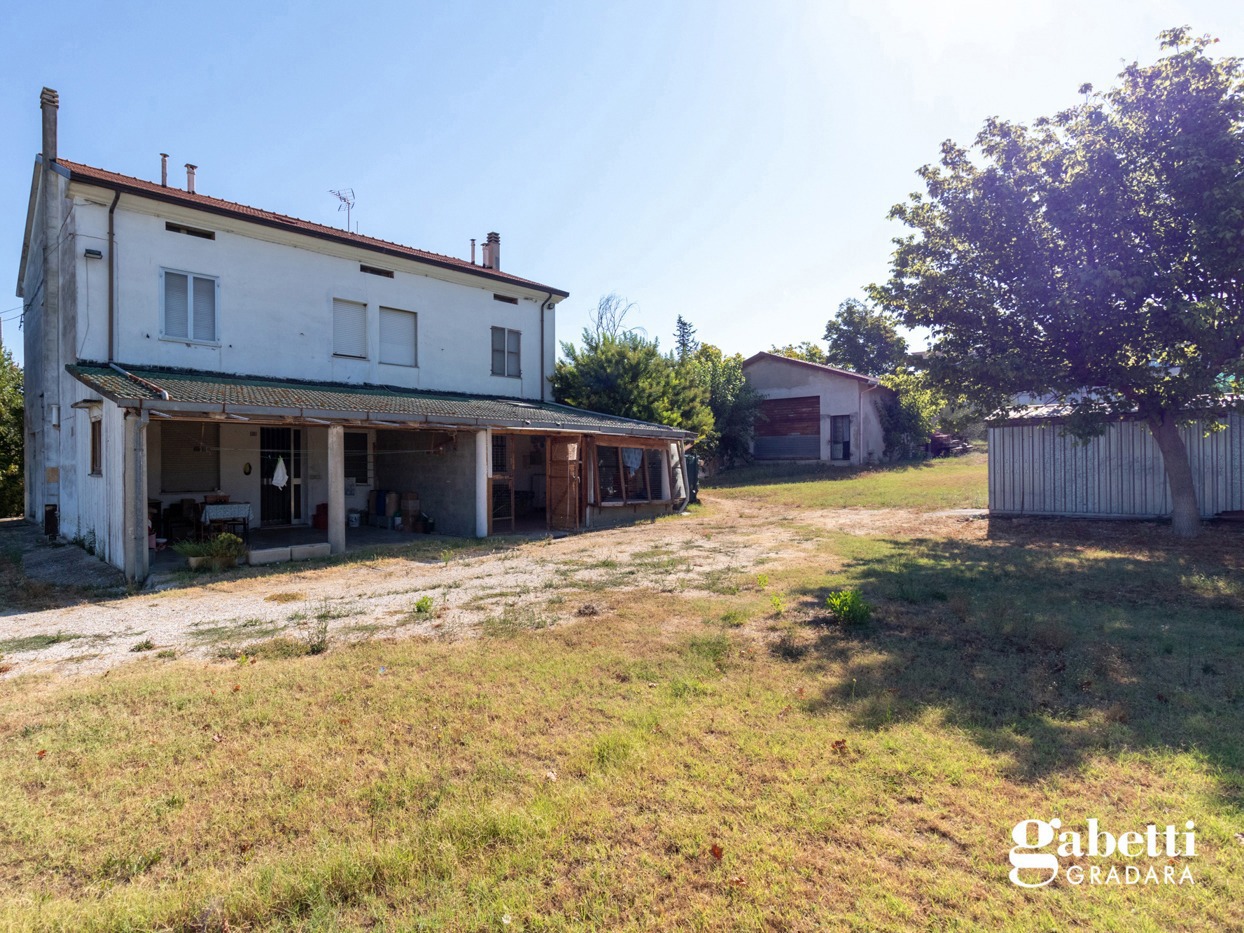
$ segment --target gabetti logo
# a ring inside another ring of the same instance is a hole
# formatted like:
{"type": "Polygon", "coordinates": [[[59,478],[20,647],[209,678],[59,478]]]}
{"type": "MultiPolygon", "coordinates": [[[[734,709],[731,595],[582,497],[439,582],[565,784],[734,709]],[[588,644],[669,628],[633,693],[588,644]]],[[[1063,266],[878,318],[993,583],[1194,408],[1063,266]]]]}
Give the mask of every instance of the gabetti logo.
{"type": "Polygon", "coordinates": [[[1144,832],[1125,832],[1116,837],[1111,833],[1100,829],[1098,820],[1089,818],[1084,835],[1077,831],[1061,831],[1062,821],[1056,818],[1048,822],[1036,819],[1024,820],[1015,825],[1010,834],[1015,845],[1010,852],[1010,880],[1020,887],[1037,888],[1050,884],[1062,873],[1069,884],[1174,884],[1195,883],[1190,866],[1178,866],[1172,860],[1177,857],[1190,858],[1195,856],[1194,821],[1187,821],[1182,835],[1173,824],[1160,831],[1151,823],[1144,832]],[[1168,859],[1164,864],[1124,865],[1121,872],[1119,866],[1084,865],[1074,862],[1064,870],[1060,858],[1085,858],[1141,859],[1168,859]]]}

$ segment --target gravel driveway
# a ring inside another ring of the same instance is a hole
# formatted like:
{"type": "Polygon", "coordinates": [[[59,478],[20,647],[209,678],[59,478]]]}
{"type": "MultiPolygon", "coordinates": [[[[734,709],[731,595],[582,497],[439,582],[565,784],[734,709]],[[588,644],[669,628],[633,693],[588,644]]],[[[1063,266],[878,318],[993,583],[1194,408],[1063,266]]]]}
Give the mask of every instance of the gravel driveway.
{"type": "Polygon", "coordinates": [[[697,594],[730,592],[751,583],[763,563],[811,553],[820,529],[859,534],[915,534],[939,528],[937,534],[961,534],[963,517],[956,513],[918,513],[901,510],[793,510],[783,513],[737,500],[711,500],[707,509],[637,525],[550,539],[509,542],[500,550],[478,555],[446,553],[446,558],[387,556],[344,562],[241,569],[201,580],[185,575],[159,589],[101,597],[39,611],[0,611],[0,669],[7,678],[27,673],[92,674],[146,656],[220,658],[258,641],[284,635],[297,637],[325,624],[334,641],[378,636],[471,637],[487,624],[550,625],[570,620],[588,603],[604,605],[633,588],[697,594]]]}

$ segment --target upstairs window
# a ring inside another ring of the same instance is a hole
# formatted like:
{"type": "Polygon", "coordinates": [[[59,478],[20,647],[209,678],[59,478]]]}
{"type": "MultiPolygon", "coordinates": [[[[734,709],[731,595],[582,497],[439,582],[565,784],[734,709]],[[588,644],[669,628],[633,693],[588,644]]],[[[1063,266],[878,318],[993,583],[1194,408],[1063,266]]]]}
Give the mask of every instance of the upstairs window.
{"type": "Polygon", "coordinates": [[[521,335],[519,331],[494,326],[491,330],[491,374],[497,376],[519,377],[521,373],[520,364],[520,349],[521,335]]]}
{"type": "Polygon", "coordinates": [[[333,352],[335,356],[363,359],[367,357],[366,305],[334,298],[333,303],[333,352]]]}
{"type": "Polygon", "coordinates": [[[163,269],[160,274],[162,306],[162,335],[167,338],[213,343],[218,340],[217,317],[218,280],[212,277],[163,269]]]}
{"type": "Polygon", "coordinates": [[[391,308],[381,307],[379,313],[379,361],[383,363],[411,367],[417,366],[417,317],[415,313],[391,308]]]}

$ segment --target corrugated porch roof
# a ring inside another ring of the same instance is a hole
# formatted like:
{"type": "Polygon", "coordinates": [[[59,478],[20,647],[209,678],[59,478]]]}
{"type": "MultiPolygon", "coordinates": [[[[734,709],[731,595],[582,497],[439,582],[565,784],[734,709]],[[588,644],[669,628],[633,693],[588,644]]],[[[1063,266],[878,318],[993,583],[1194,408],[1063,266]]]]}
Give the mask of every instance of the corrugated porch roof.
{"type": "Polygon", "coordinates": [[[143,409],[174,417],[225,416],[262,420],[264,416],[324,423],[371,423],[378,427],[503,428],[686,440],[694,436],[688,432],[667,426],[577,409],[556,403],[372,385],[317,382],[192,371],[81,362],[66,366],[68,372],[89,388],[118,405],[143,409]]]}

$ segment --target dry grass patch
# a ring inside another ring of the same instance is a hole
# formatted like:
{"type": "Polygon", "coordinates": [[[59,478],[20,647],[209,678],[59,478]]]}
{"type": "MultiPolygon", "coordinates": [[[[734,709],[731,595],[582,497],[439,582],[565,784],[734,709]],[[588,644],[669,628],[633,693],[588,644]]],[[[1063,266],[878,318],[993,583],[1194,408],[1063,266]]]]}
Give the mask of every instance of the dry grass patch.
{"type": "MultiPolygon", "coordinates": [[[[537,928],[1017,929],[1127,926],[1131,929],[1225,929],[1244,921],[1230,882],[1244,867],[1244,848],[1235,844],[1241,787],[1238,638],[1219,586],[1189,585],[1194,662],[1214,643],[1219,674],[1184,677],[1184,627],[1170,655],[1147,636],[1149,604],[1103,621],[1093,605],[1066,612],[1058,638],[1024,629],[1022,618],[1044,619],[1075,579],[1087,589],[1140,572],[1115,550],[1082,562],[1010,543],[893,543],[842,536],[835,575],[807,565],[773,565],[767,585],[730,595],[611,594],[608,612],[541,629],[541,602],[503,607],[484,640],[369,642],[310,656],[298,638],[257,643],[229,663],[127,668],[88,682],[25,681],[0,685],[0,879],[0,919],[16,927],[274,929],[422,925],[452,929],[537,928]],[[1200,832],[1197,887],[1019,890],[1006,881],[1009,828],[1021,818],[1056,815],[1125,827],[1195,818],[1200,832]],[[829,626],[799,608],[816,588],[858,585],[878,604],[877,620],[858,631],[829,626]],[[757,622],[772,590],[790,593],[793,604],[773,634],[757,622]],[[1014,591],[1030,616],[996,620],[994,594],[1014,591]],[[1089,691],[1066,685],[1080,665],[1104,672],[1089,691]],[[1116,646],[1115,662],[1099,654],[1103,640],[1116,646]],[[1169,689],[1168,705],[1147,697],[1169,689]]],[[[1177,559],[1153,557],[1162,581],[1188,575],[1177,559]]]]}

